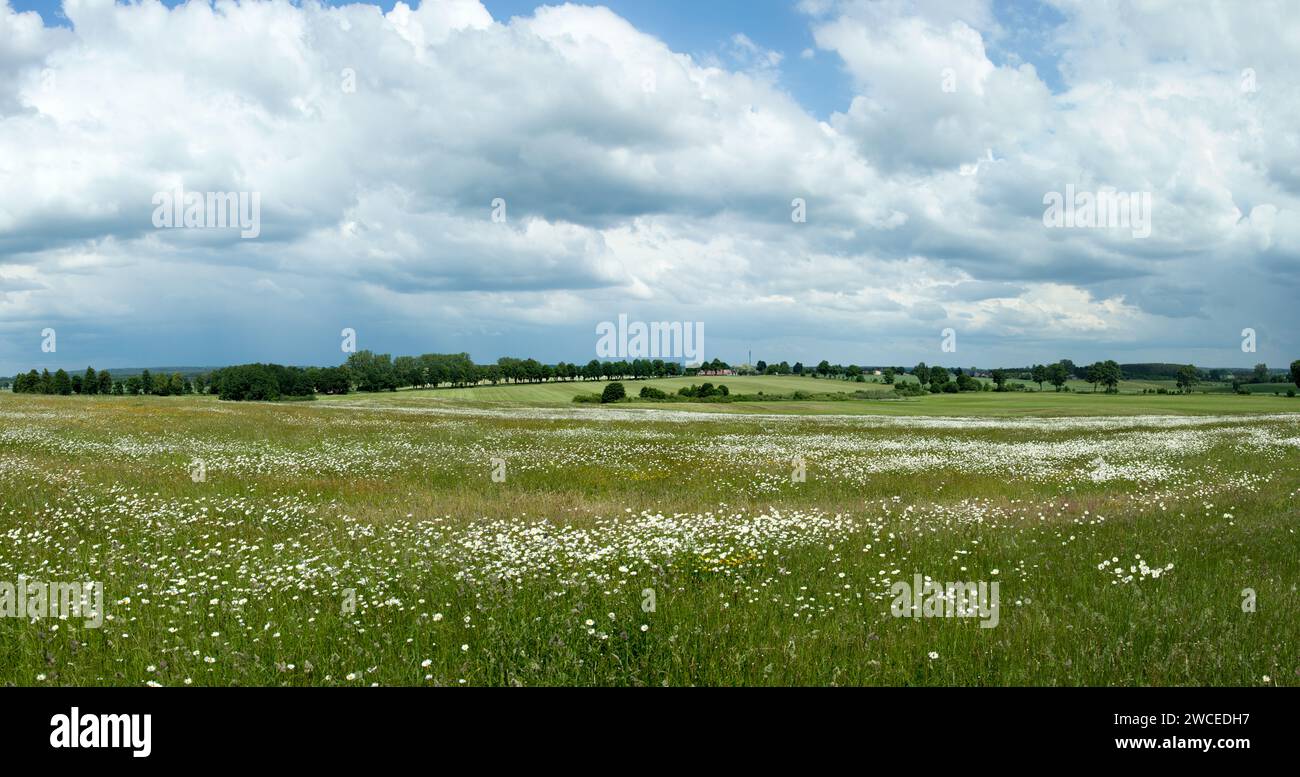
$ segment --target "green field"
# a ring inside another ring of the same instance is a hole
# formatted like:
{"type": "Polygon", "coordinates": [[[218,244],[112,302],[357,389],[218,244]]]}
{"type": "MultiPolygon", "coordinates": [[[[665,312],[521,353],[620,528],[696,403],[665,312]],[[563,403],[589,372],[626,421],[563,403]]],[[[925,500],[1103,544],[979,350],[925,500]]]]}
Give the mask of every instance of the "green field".
{"type": "MultiPolygon", "coordinates": [[[[395,401],[456,400],[516,403],[527,405],[548,404],[568,404],[579,394],[599,393],[609,381],[568,381],[562,382],[486,385],[464,388],[446,388],[422,390],[405,390],[391,395],[395,401]]],[[[629,396],[635,396],[642,386],[655,387],[669,393],[676,393],[678,389],[707,382],[726,385],[736,393],[752,393],[787,394],[797,391],[813,392],[864,391],[890,396],[893,387],[877,383],[855,383],[839,380],[812,379],[789,376],[706,376],[622,381],[629,391],[629,396]]],[[[327,397],[329,401],[355,399],[356,395],[339,397],[327,397]]]]}
{"type": "MultiPolygon", "coordinates": [[[[1078,383],[1072,391],[974,392],[901,398],[890,385],[788,376],[729,376],[721,377],[685,377],[624,382],[632,406],[649,409],[671,409],[744,414],[842,414],[944,416],[1053,416],[1227,414],[1300,413],[1300,398],[1266,396],[1248,397],[1217,393],[1178,395],[1139,394],[1140,389],[1159,386],[1149,382],[1123,382],[1119,395],[1092,391],[1088,384],[1078,383]],[[642,386],[651,386],[673,394],[680,388],[705,382],[727,385],[732,393],[789,395],[797,390],[810,393],[865,392],[878,396],[878,401],[685,403],[670,404],[635,401],[642,386]]],[[[575,382],[520,384],[401,391],[389,393],[324,397],[323,402],[388,406],[418,406],[445,403],[465,403],[483,406],[570,406],[575,395],[601,392],[607,382],[575,382]]]]}
{"type": "MultiPolygon", "coordinates": [[[[1267,396],[992,393],[818,403],[575,405],[568,398],[596,383],[399,392],[290,403],[221,403],[210,397],[52,397],[0,394],[0,581],[102,582],[107,613],[100,629],[76,619],[0,617],[0,683],[8,685],[831,685],[1300,685],[1300,414],[1300,401],[1267,396]],[[999,586],[997,617],[894,617],[894,585],[915,576],[999,586]]],[[[863,384],[767,377],[723,379],[735,392],[854,389],[863,384]]]]}

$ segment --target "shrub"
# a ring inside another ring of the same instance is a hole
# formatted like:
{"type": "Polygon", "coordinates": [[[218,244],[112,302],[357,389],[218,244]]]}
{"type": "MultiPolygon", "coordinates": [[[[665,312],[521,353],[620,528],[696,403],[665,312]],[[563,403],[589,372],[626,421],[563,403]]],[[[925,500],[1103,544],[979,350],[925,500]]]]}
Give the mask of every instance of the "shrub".
{"type": "Polygon", "coordinates": [[[678,390],[678,396],[690,398],[705,399],[712,397],[722,397],[729,396],[730,392],[728,388],[725,384],[716,386],[707,382],[697,386],[693,384],[689,387],[684,387],[678,390]]]}
{"type": "Polygon", "coordinates": [[[662,400],[667,399],[668,395],[662,390],[650,386],[646,386],[641,388],[639,395],[642,399],[662,400]]]}
{"type": "Polygon", "coordinates": [[[601,403],[610,403],[620,401],[626,398],[625,388],[621,382],[613,382],[605,386],[601,396],[601,403]]]}

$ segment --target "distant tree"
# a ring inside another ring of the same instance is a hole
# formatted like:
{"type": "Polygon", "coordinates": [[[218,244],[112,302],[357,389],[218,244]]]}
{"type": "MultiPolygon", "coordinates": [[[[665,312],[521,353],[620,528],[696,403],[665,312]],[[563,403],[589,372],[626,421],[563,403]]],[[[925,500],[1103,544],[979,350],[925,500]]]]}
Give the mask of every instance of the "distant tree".
{"type": "Polygon", "coordinates": [[[72,393],[79,394],[83,394],[83,377],[79,374],[72,374],[71,379],[72,393]]]}
{"type": "Polygon", "coordinates": [[[127,395],[138,395],[142,393],[143,389],[143,385],[142,376],[134,375],[127,378],[125,382],[124,390],[127,395]]]}
{"type": "Polygon", "coordinates": [[[1097,362],[1087,367],[1085,375],[1085,380],[1093,386],[1093,391],[1095,392],[1097,385],[1102,382],[1102,369],[1101,362],[1097,362]]]}
{"type": "Polygon", "coordinates": [[[1190,391],[1199,381],[1199,373],[1194,365],[1188,364],[1179,368],[1176,378],[1176,383],[1179,390],[1185,393],[1190,391]]]}
{"type": "Polygon", "coordinates": [[[214,372],[213,384],[221,400],[232,401],[273,401],[281,398],[281,390],[272,365],[252,364],[226,367],[214,372]]]}
{"type": "Polygon", "coordinates": [[[759,374],[764,374],[767,369],[767,363],[761,359],[755,364],[755,368],[759,374]]]}
{"type": "Polygon", "coordinates": [[[1290,373],[1293,381],[1300,389],[1300,360],[1291,362],[1290,367],[1290,373]]]}
{"type": "Polygon", "coordinates": [[[951,390],[949,386],[952,376],[949,370],[941,366],[936,365],[929,368],[929,373],[928,377],[929,389],[931,393],[938,393],[946,391],[957,391],[958,389],[955,383],[951,384],[951,390]]]}
{"type": "Polygon", "coordinates": [[[797,361],[792,368],[793,374],[802,376],[804,374],[805,368],[802,362],[797,361]]]}
{"type": "Polygon", "coordinates": [[[418,387],[426,385],[427,381],[424,367],[419,359],[413,356],[399,356],[393,362],[393,375],[398,387],[418,387]]]}
{"type": "Polygon", "coordinates": [[[1117,392],[1119,383],[1123,380],[1123,374],[1121,366],[1115,360],[1107,360],[1101,363],[1101,382],[1107,387],[1107,391],[1112,393],[1117,392]]]}
{"type": "Polygon", "coordinates": [[[991,374],[992,379],[996,386],[998,391],[1004,391],[1007,375],[1002,369],[994,369],[991,374]]]}
{"type": "Polygon", "coordinates": [[[62,395],[69,395],[72,390],[72,384],[68,373],[61,368],[54,373],[51,393],[62,395]]]}
{"type": "Polygon", "coordinates": [[[817,365],[816,372],[823,376],[827,376],[831,371],[831,366],[827,360],[823,360],[817,365]]]}
{"type": "Polygon", "coordinates": [[[1063,361],[1056,363],[1047,368],[1047,379],[1055,388],[1058,392],[1064,387],[1071,375],[1070,370],[1067,368],[1065,359],[1063,361]]]}
{"type": "Polygon", "coordinates": [[[887,367],[883,372],[883,380],[885,384],[889,385],[894,383],[896,374],[894,369],[891,367],[887,367]]]}
{"type": "Polygon", "coordinates": [[[1047,367],[1041,364],[1036,364],[1032,369],[1030,374],[1032,382],[1036,382],[1041,392],[1044,383],[1049,380],[1049,372],[1047,367]]]}
{"type": "MultiPolygon", "coordinates": [[[[350,354],[346,364],[350,374],[355,382],[357,390],[365,392],[394,391],[398,388],[398,380],[390,354],[375,354],[367,349],[350,354]]],[[[462,370],[461,374],[450,376],[453,383],[462,384],[467,382],[462,370]]]]}
{"type": "Polygon", "coordinates": [[[152,376],[148,369],[144,369],[140,376],[140,380],[141,392],[146,395],[152,394],[154,391],[154,384],[152,376]]]}
{"type": "Polygon", "coordinates": [[[92,367],[87,367],[82,380],[82,392],[91,395],[98,394],[100,385],[97,373],[92,367]]]}
{"type": "Polygon", "coordinates": [[[929,383],[929,376],[930,372],[925,362],[920,362],[913,368],[912,373],[918,380],[921,385],[924,386],[929,383]]]}
{"type": "Polygon", "coordinates": [[[319,370],[312,376],[314,391],[321,394],[348,394],[351,384],[348,368],[344,366],[323,368],[319,370]]]}
{"type": "Polygon", "coordinates": [[[98,390],[99,394],[111,394],[114,384],[111,374],[106,370],[100,370],[97,376],[98,390]]]}
{"type": "Polygon", "coordinates": [[[1253,377],[1253,383],[1265,383],[1269,382],[1269,371],[1267,365],[1264,363],[1259,363],[1254,366],[1253,377]]]}

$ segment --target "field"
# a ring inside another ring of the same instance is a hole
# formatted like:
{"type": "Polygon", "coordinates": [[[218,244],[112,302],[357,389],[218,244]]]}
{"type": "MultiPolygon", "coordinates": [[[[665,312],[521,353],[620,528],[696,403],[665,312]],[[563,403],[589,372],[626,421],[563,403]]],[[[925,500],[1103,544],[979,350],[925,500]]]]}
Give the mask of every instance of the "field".
{"type": "MultiPolygon", "coordinates": [[[[1119,394],[1107,395],[1080,381],[1070,381],[1072,392],[1038,391],[999,394],[978,392],[899,398],[891,386],[880,383],[806,378],[790,376],[686,377],[624,382],[634,407],[646,409],[690,409],[702,412],[749,414],[822,414],[924,416],[1058,416],[1300,413],[1300,399],[1283,396],[1233,397],[1197,393],[1186,395],[1141,395],[1141,389],[1173,386],[1146,381],[1122,381],[1119,394]],[[727,385],[734,393],[787,395],[799,391],[816,394],[865,392],[877,396],[879,401],[831,402],[791,402],[785,401],[687,405],[637,402],[635,397],[644,385],[670,392],[705,381],[727,385]]],[[[367,406],[418,407],[450,402],[482,407],[570,407],[575,395],[600,393],[607,382],[570,382],[408,390],[365,397],[367,406]]],[[[359,400],[356,395],[325,397],[321,401],[353,405],[359,400]]]]}
{"type": "MultiPolygon", "coordinates": [[[[0,396],[0,581],[101,581],[108,611],[101,629],[74,619],[0,617],[0,683],[7,685],[830,685],[1300,685],[1300,398],[1224,395],[980,394],[827,402],[580,406],[568,401],[597,383],[400,392],[281,404],[223,403],[210,398],[0,396]],[[894,585],[920,575],[941,582],[998,583],[998,607],[975,617],[894,617],[894,585]]],[[[721,379],[736,391],[853,390],[863,385],[792,378],[721,379]]]]}

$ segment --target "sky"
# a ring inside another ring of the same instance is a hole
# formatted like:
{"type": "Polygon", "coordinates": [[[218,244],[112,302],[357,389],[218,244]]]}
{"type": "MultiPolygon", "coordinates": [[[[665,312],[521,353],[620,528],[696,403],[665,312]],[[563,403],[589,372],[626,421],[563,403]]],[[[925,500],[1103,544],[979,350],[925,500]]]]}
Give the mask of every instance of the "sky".
{"type": "Polygon", "coordinates": [[[927,0],[617,0],[601,5],[539,5],[523,0],[447,0],[417,4],[0,0],[0,376],[39,367],[341,363],[343,329],[355,330],[357,347],[396,354],[467,351],[480,363],[507,356],[584,362],[595,357],[601,322],[699,322],[707,359],[980,366],[1102,360],[1280,367],[1300,357],[1295,304],[1300,287],[1300,90],[1300,15],[1283,3],[927,0]],[[205,211],[169,224],[177,190],[211,205],[229,192],[256,216],[256,229],[230,228],[205,211]],[[1095,215],[1091,204],[1115,192],[1131,207],[1095,215]]]}

